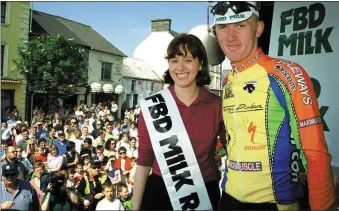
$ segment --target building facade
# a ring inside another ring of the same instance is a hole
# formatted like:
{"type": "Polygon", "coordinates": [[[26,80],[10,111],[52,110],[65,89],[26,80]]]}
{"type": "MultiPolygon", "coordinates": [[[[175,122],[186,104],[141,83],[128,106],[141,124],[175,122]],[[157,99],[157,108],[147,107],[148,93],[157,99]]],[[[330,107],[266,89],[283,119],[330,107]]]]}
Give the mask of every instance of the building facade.
{"type": "Polygon", "coordinates": [[[19,58],[18,45],[19,45],[28,40],[30,27],[30,2],[17,2],[1,1],[1,112],[3,115],[5,107],[17,106],[23,121],[26,119],[26,91],[27,83],[24,76],[20,72],[20,70],[16,68],[14,61],[19,58]]]}
{"type": "Polygon", "coordinates": [[[138,104],[139,100],[149,96],[154,93],[162,89],[163,85],[160,78],[151,67],[150,65],[143,60],[139,59],[131,58],[126,58],[123,60],[122,77],[122,85],[124,88],[124,93],[122,96],[122,103],[121,110],[122,114],[127,108],[134,108],[138,104]]]}

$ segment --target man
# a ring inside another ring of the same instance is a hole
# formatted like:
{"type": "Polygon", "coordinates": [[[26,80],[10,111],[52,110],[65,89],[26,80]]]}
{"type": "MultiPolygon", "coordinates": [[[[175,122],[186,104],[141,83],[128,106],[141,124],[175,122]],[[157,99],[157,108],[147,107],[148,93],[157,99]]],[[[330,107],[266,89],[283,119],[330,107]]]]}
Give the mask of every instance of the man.
{"type": "Polygon", "coordinates": [[[103,122],[99,119],[101,119],[99,115],[97,120],[96,120],[92,123],[93,127],[94,128],[95,128],[91,133],[91,135],[95,138],[97,138],[99,136],[99,132],[103,127],[103,122]]]}
{"type": "Polygon", "coordinates": [[[0,210],[24,210],[28,211],[39,210],[39,200],[36,192],[32,186],[29,182],[18,178],[18,173],[17,168],[15,164],[10,163],[8,164],[4,164],[1,169],[2,169],[2,179],[1,183],[0,202],[0,210]]]}
{"type": "Polygon", "coordinates": [[[82,131],[82,138],[84,139],[89,138],[92,140],[92,144],[94,141],[94,137],[91,135],[89,135],[88,127],[86,126],[84,126],[81,131],[82,131]]]}
{"type": "Polygon", "coordinates": [[[223,89],[223,118],[229,137],[227,144],[227,164],[222,184],[223,192],[219,209],[224,210],[248,209],[271,210],[281,209],[298,210],[298,201],[304,196],[303,187],[299,180],[298,175],[301,170],[307,172],[310,204],[311,210],[322,210],[331,208],[335,206],[333,178],[330,165],[331,159],[324,136],[323,127],[317,101],[310,78],[300,65],[284,60],[267,57],[258,46],[258,40],[264,29],[264,23],[259,20],[259,5],[254,2],[218,2],[211,10],[214,16],[214,27],[219,44],[226,57],[231,61],[233,72],[225,78],[223,89]]]}
{"type": "Polygon", "coordinates": [[[54,143],[54,140],[56,140],[56,136],[55,138],[56,133],[56,129],[53,127],[51,127],[49,131],[49,134],[47,138],[46,137],[47,144],[46,142],[48,148],[50,146],[54,143]]]}
{"type": "Polygon", "coordinates": [[[39,122],[37,123],[36,124],[37,131],[36,133],[37,139],[43,137],[43,138],[47,138],[48,135],[46,130],[44,130],[43,126],[43,122],[39,122]]]}
{"type": "Polygon", "coordinates": [[[106,129],[106,134],[105,138],[106,142],[109,138],[114,138],[113,129],[113,128],[112,124],[107,124],[106,129]]]}
{"type": "Polygon", "coordinates": [[[110,184],[110,181],[107,176],[102,176],[100,172],[101,165],[99,161],[91,161],[91,165],[89,170],[89,174],[86,175],[81,179],[79,184],[77,188],[76,188],[79,199],[79,200],[83,205],[84,210],[95,210],[97,203],[104,197],[102,185],[106,183],[110,184]]]}
{"type": "Polygon", "coordinates": [[[12,146],[8,146],[6,149],[5,155],[5,159],[1,162],[1,166],[3,166],[7,164],[13,164],[16,166],[18,173],[18,175],[15,175],[20,179],[27,180],[29,171],[24,165],[22,162],[17,160],[17,152],[16,147],[12,146]]]}
{"type": "Polygon", "coordinates": [[[37,143],[38,138],[39,138],[37,134],[37,125],[35,124],[36,125],[32,125],[30,128],[29,138],[33,140],[35,144],[36,143],[37,143]]]}
{"type": "Polygon", "coordinates": [[[16,123],[15,117],[13,114],[11,117],[7,122],[7,124],[9,128],[13,128],[17,126],[17,121],[16,123]]]}
{"type": "Polygon", "coordinates": [[[58,133],[58,140],[55,141],[55,144],[58,148],[58,155],[62,155],[66,153],[67,151],[66,147],[68,142],[70,141],[68,140],[66,140],[66,136],[64,132],[63,133],[62,131],[58,133]]]}
{"type": "Polygon", "coordinates": [[[7,140],[5,141],[11,142],[12,133],[10,128],[8,126],[6,122],[2,122],[1,135],[1,137],[2,141],[7,140]]]}
{"type": "Polygon", "coordinates": [[[105,140],[106,134],[104,130],[100,130],[99,132],[99,136],[95,139],[93,143],[93,147],[96,147],[100,145],[104,146],[105,144],[105,140]]]}
{"type": "Polygon", "coordinates": [[[22,137],[23,137],[22,139],[17,141],[16,145],[20,147],[22,150],[26,152],[27,150],[27,145],[30,139],[29,137],[29,133],[27,129],[22,129],[21,132],[22,137]]]}
{"type": "Polygon", "coordinates": [[[118,110],[118,106],[115,101],[112,101],[111,104],[111,110],[112,114],[115,119],[117,118],[117,114],[116,116],[118,110]]]}
{"type": "Polygon", "coordinates": [[[4,159],[5,158],[5,154],[6,150],[9,145],[7,140],[2,140],[1,142],[0,155],[0,159],[4,159]]]}

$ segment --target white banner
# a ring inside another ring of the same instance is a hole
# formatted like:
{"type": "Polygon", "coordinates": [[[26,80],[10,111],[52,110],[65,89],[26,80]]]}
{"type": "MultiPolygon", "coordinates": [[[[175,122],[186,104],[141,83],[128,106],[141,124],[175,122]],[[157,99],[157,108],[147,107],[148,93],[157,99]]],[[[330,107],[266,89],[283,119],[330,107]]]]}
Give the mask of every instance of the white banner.
{"type": "Polygon", "coordinates": [[[338,126],[339,118],[339,99],[337,91],[337,86],[339,82],[339,54],[339,2],[275,2],[270,42],[269,55],[275,57],[283,58],[300,64],[308,73],[311,78],[318,98],[320,113],[323,118],[325,135],[329,150],[332,156],[332,165],[339,168],[339,130],[338,126]]]}
{"type": "Polygon", "coordinates": [[[211,210],[212,208],[206,188],[191,143],[177,106],[169,90],[165,89],[155,94],[140,101],[140,105],[151,140],[152,146],[164,180],[174,210],[211,210]]]}

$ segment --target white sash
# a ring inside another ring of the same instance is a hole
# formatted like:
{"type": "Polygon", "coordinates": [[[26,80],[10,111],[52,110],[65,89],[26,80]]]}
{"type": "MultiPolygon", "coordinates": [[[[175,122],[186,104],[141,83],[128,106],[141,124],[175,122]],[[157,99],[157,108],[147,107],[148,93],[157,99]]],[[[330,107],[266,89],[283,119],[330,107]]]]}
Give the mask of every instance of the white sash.
{"type": "Polygon", "coordinates": [[[174,210],[211,210],[212,208],[202,175],[198,164],[189,138],[175,101],[172,95],[168,89],[164,89],[151,96],[140,101],[140,105],[149,134],[154,152],[158,163],[174,210]]]}

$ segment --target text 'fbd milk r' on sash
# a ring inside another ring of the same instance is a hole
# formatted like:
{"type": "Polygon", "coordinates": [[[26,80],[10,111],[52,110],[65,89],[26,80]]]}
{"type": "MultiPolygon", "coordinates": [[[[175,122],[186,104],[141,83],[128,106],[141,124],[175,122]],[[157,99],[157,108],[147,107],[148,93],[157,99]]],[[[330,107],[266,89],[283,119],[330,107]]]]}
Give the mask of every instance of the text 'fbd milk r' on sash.
{"type": "Polygon", "coordinates": [[[154,152],[160,169],[174,210],[211,210],[212,208],[202,175],[188,135],[177,106],[173,97],[169,90],[165,89],[155,94],[140,101],[140,106],[142,110],[151,141],[154,152]]]}

